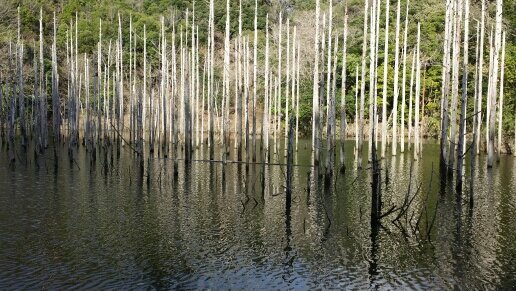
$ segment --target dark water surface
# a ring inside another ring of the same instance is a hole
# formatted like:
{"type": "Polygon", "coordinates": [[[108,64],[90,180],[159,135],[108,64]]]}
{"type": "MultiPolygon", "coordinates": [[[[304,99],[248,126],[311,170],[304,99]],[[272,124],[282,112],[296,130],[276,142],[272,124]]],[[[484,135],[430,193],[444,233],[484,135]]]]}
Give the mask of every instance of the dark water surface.
{"type": "MultiPolygon", "coordinates": [[[[383,212],[402,205],[408,192],[411,202],[407,212],[394,222],[399,211],[383,218],[380,223],[371,223],[371,170],[355,170],[352,150],[354,142],[348,142],[345,174],[336,173],[332,180],[310,179],[311,166],[294,167],[294,185],[291,209],[286,207],[284,191],[286,167],[254,165],[193,162],[189,165],[179,160],[176,170],[171,159],[154,158],[143,174],[129,149],[123,149],[119,155],[99,152],[96,164],[91,164],[89,155],[80,148],[76,162],[70,163],[64,146],[56,169],[50,149],[47,157],[34,161],[32,153],[25,166],[22,155],[14,169],[9,168],[5,147],[0,154],[0,289],[81,288],[231,289],[396,288],[431,289],[516,288],[516,159],[503,155],[500,162],[491,172],[486,169],[484,156],[477,160],[478,168],[474,177],[474,202],[471,208],[469,182],[461,196],[456,195],[452,183],[441,185],[438,173],[438,145],[424,145],[422,161],[412,163],[412,153],[382,160],[383,212]]],[[[305,140],[295,158],[296,164],[309,165],[311,156],[305,140]]],[[[198,149],[194,159],[207,159],[207,149],[198,149]]]]}

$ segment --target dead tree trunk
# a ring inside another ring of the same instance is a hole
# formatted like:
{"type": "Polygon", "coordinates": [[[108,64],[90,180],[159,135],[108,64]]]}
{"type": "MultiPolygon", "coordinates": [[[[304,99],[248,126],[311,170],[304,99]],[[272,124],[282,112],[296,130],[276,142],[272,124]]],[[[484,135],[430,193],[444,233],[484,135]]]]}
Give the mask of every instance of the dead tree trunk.
{"type": "Polygon", "coordinates": [[[384,66],[383,87],[383,91],[382,114],[382,142],[381,159],[385,158],[386,149],[387,145],[387,93],[388,81],[387,77],[388,69],[388,60],[389,52],[388,54],[389,42],[388,44],[389,36],[389,13],[390,15],[389,6],[390,1],[386,1],[385,29],[385,33],[384,56],[384,66]]]}
{"type": "Polygon", "coordinates": [[[498,75],[499,67],[499,59],[501,43],[502,25],[502,0],[496,0],[496,15],[495,36],[493,58],[493,70],[491,80],[491,85],[489,94],[490,96],[490,109],[491,111],[489,116],[490,120],[489,129],[488,154],[488,168],[493,167],[494,161],[494,156],[495,150],[494,146],[495,132],[496,104],[497,102],[496,98],[497,92],[498,75]]]}
{"type": "Polygon", "coordinates": [[[464,150],[465,138],[465,134],[467,107],[468,87],[467,89],[468,77],[468,50],[469,28],[469,0],[465,0],[464,25],[464,42],[463,47],[464,51],[463,60],[462,92],[461,108],[460,119],[459,136],[459,140],[457,148],[457,165],[456,188],[459,195],[462,190],[463,169],[464,165],[463,163],[465,154],[464,150]]]}
{"type": "Polygon", "coordinates": [[[313,100],[312,133],[312,145],[314,152],[314,159],[313,164],[317,166],[319,163],[319,146],[318,133],[320,120],[319,111],[319,25],[320,5],[320,1],[316,0],[316,30],[314,39],[315,55],[314,65],[313,80],[313,100]]]}
{"type": "Polygon", "coordinates": [[[451,39],[453,23],[453,4],[454,0],[448,0],[446,7],[445,28],[443,62],[441,108],[441,124],[440,147],[440,163],[441,175],[447,172],[448,164],[448,128],[449,124],[448,107],[448,103],[450,87],[450,73],[451,51],[450,53],[451,45],[451,39]]]}
{"type": "Polygon", "coordinates": [[[400,24],[400,9],[401,11],[400,1],[398,0],[397,5],[396,28],[395,52],[394,75],[394,92],[393,111],[392,142],[392,154],[393,156],[397,155],[397,150],[398,138],[397,134],[398,126],[398,108],[399,86],[399,46],[400,24]]]}
{"type": "Polygon", "coordinates": [[[480,154],[481,127],[482,123],[482,115],[483,83],[483,71],[484,49],[485,27],[485,17],[486,9],[485,0],[481,0],[482,5],[482,9],[480,31],[480,35],[479,56],[478,65],[477,98],[476,102],[477,104],[478,120],[477,124],[475,128],[476,132],[476,137],[475,141],[476,145],[476,155],[480,154]]]}
{"type": "MultiPolygon", "coordinates": [[[[360,123],[359,130],[358,139],[357,166],[360,170],[362,167],[362,153],[363,149],[364,129],[364,119],[365,87],[366,63],[367,45],[368,23],[368,13],[369,9],[368,6],[369,0],[364,0],[364,21],[362,46],[361,69],[360,101],[360,105],[359,122],[360,123]]],[[[370,16],[373,17],[373,15],[370,16]]]]}
{"type": "Polygon", "coordinates": [[[500,83],[499,102],[498,125],[498,141],[497,139],[498,145],[497,144],[498,154],[498,160],[499,160],[501,152],[502,144],[502,139],[503,117],[504,95],[504,77],[505,55],[505,48],[506,44],[505,39],[506,35],[505,30],[502,35],[501,61],[500,66],[500,83]]]}
{"type": "MultiPolygon", "coordinates": [[[[340,123],[341,127],[341,131],[340,135],[341,139],[340,148],[340,156],[341,170],[344,171],[345,169],[345,150],[346,128],[347,117],[346,114],[346,91],[347,61],[347,47],[348,25],[348,7],[346,3],[344,10],[344,27],[343,40],[342,63],[342,69],[341,76],[342,80],[341,87],[341,121],[340,123]]],[[[359,84],[354,84],[357,86],[359,84]]]]}
{"type": "Polygon", "coordinates": [[[409,1],[407,1],[407,4],[405,18],[404,36],[403,49],[403,54],[402,85],[402,97],[401,120],[401,131],[400,136],[401,134],[400,149],[401,153],[404,153],[405,149],[405,120],[406,98],[406,75],[407,53],[407,47],[408,25],[408,21],[409,1]]]}

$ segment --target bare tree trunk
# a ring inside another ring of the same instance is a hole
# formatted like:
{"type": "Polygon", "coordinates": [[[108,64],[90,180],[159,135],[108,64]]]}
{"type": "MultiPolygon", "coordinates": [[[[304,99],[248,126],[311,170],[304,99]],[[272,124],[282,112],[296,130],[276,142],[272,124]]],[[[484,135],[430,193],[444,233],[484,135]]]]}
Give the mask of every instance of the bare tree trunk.
{"type": "Polygon", "coordinates": [[[288,141],[289,125],[290,120],[289,117],[289,105],[290,91],[289,93],[290,87],[289,88],[290,82],[290,29],[290,20],[291,19],[287,18],[287,37],[286,60],[287,61],[286,68],[286,82],[285,105],[285,133],[284,131],[285,137],[285,157],[287,154],[288,141]]]}
{"type": "MultiPolygon", "coordinates": [[[[290,72],[291,76],[290,78],[291,82],[290,98],[291,102],[291,118],[294,118],[296,121],[295,117],[297,108],[296,100],[295,95],[296,97],[296,64],[297,44],[296,40],[297,36],[297,31],[296,26],[294,26],[293,31],[292,39],[291,60],[291,68],[290,72]]],[[[294,135],[295,133],[295,127],[294,129],[294,135]]],[[[286,97],[289,98],[289,96],[286,97]]],[[[296,146],[297,148],[297,143],[296,146]]]]}
{"type": "Polygon", "coordinates": [[[256,161],[256,129],[257,131],[256,123],[256,119],[257,97],[257,79],[258,59],[257,55],[258,45],[258,31],[257,24],[258,4],[258,0],[255,0],[254,23],[254,28],[253,51],[253,95],[252,118],[252,130],[253,134],[252,139],[252,144],[253,162],[256,161]]]}
{"type": "Polygon", "coordinates": [[[206,55],[204,59],[203,71],[202,78],[202,98],[200,114],[201,114],[201,118],[200,141],[202,146],[205,142],[204,137],[205,128],[205,124],[204,122],[205,118],[206,98],[206,73],[208,69],[207,67],[208,65],[208,56],[206,55]]]}
{"type": "Polygon", "coordinates": [[[264,107],[262,127],[263,156],[264,163],[269,161],[269,115],[270,117],[269,111],[270,107],[269,100],[269,79],[270,81],[269,72],[269,18],[267,13],[266,20],[266,24],[265,28],[266,32],[265,62],[264,69],[264,80],[265,84],[264,86],[265,90],[264,95],[264,107]]]}
{"type": "Polygon", "coordinates": [[[142,148],[141,149],[143,154],[144,146],[145,134],[146,128],[150,128],[145,126],[146,114],[146,110],[147,88],[147,45],[146,30],[146,26],[144,23],[143,32],[144,52],[143,59],[144,57],[143,64],[143,89],[142,100],[143,98],[142,105],[142,127],[143,125],[142,132],[142,138],[141,136],[142,145],[141,143],[142,148]]]}
{"type": "Polygon", "coordinates": [[[468,88],[467,89],[468,77],[468,50],[469,28],[469,0],[465,0],[464,25],[464,42],[463,47],[464,51],[463,60],[462,92],[461,111],[460,117],[459,140],[457,148],[457,169],[456,184],[456,188],[459,193],[462,191],[462,187],[463,171],[464,164],[463,164],[465,152],[464,150],[465,138],[467,106],[468,88]]]}
{"type": "Polygon", "coordinates": [[[495,150],[494,146],[495,132],[496,104],[497,102],[496,98],[497,92],[498,72],[499,68],[499,57],[501,44],[502,24],[502,0],[496,0],[496,16],[495,37],[493,59],[493,69],[491,85],[490,90],[490,115],[488,151],[488,168],[492,168],[494,161],[494,156],[495,150]]]}
{"type": "Polygon", "coordinates": [[[298,41],[297,44],[297,52],[296,73],[296,152],[298,151],[298,147],[299,127],[299,108],[300,88],[300,64],[301,54],[300,41],[298,41]]]}
{"type": "Polygon", "coordinates": [[[223,80],[223,91],[225,104],[224,105],[226,109],[225,111],[223,110],[224,117],[223,138],[224,142],[223,143],[224,147],[223,160],[225,164],[228,158],[229,148],[229,104],[230,84],[229,79],[230,61],[229,57],[230,51],[230,1],[228,0],[226,2],[226,23],[225,34],[224,57],[224,64],[223,71],[224,69],[223,80]]]}
{"type": "Polygon", "coordinates": [[[452,67],[452,89],[451,112],[449,153],[448,164],[448,173],[453,173],[454,165],[454,159],[457,142],[457,112],[459,88],[460,54],[461,49],[460,46],[460,42],[462,27],[462,6],[463,0],[455,0],[455,8],[454,10],[455,16],[453,24],[454,29],[452,67]]]}
{"type": "Polygon", "coordinates": [[[409,1],[407,1],[407,4],[405,18],[404,36],[403,51],[403,58],[402,81],[402,97],[401,120],[401,131],[400,136],[401,134],[400,149],[401,153],[404,153],[405,149],[405,119],[406,97],[406,74],[407,52],[407,47],[408,25],[408,21],[409,1]]]}
{"type": "Polygon", "coordinates": [[[376,21],[378,13],[377,4],[378,1],[372,0],[371,19],[370,47],[370,66],[369,73],[370,77],[369,90],[369,124],[368,157],[368,161],[371,161],[372,153],[373,128],[375,121],[376,112],[374,109],[374,104],[376,104],[376,67],[376,53],[377,55],[376,46],[376,40],[377,28],[376,21]]]}
{"type": "Polygon", "coordinates": [[[409,90],[409,102],[408,123],[409,126],[408,131],[408,148],[411,149],[414,142],[414,136],[412,120],[413,108],[413,89],[415,73],[416,61],[416,52],[414,49],[412,56],[412,61],[411,72],[409,90]]]}
{"type": "Polygon", "coordinates": [[[237,130],[236,132],[237,136],[236,141],[237,147],[237,158],[240,162],[241,159],[242,145],[242,101],[243,97],[242,86],[242,80],[243,76],[242,71],[242,42],[243,44],[242,35],[242,9],[241,4],[242,0],[239,0],[239,15],[238,24],[239,22],[238,31],[238,36],[237,41],[238,45],[235,47],[237,51],[236,55],[237,77],[235,81],[237,90],[236,89],[235,96],[237,97],[236,108],[236,122],[237,130]]]}
{"type": "MultiPolygon", "coordinates": [[[[6,86],[7,86],[6,93],[9,99],[8,124],[8,142],[9,154],[8,152],[9,157],[10,165],[14,165],[16,159],[15,156],[14,142],[15,138],[15,129],[16,107],[16,101],[14,96],[15,90],[12,80],[8,80],[6,86]]],[[[10,40],[9,47],[9,67],[10,77],[7,78],[13,80],[14,72],[12,72],[13,64],[13,58],[12,45],[10,40]]],[[[38,138],[40,131],[38,127],[38,138]]],[[[37,144],[40,144],[39,140],[37,144]]]]}
{"type": "Polygon", "coordinates": [[[486,145],[485,149],[487,154],[488,149],[489,139],[489,128],[491,108],[491,104],[490,100],[491,96],[491,92],[493,68],[494,46],[494,39],[493,26],[491,26],[491,28],[489,40],[489,57],[488,78],[486,102],[486,115],[485,138],[486,145]]]}
{"type": "Polygon", "coordinates": [[[24,149],[26,147],[27,139],[26,119],[25,112],[25,97],[24,93],[23,70],[23,54],[24,56],[23,47],[23,43],[21,39],[20,30],[20,7],[18,7],[18,14],[17,21],[18,25],[17,30],[17,42],[16,46],[17,52],[17,73],[16,71],[18,82],[18,97],[19,119],[19,124],[21,135],[21,144],[24,149]]]}
{"type": "Polygon", "coordinates": [[[208,64],[208,118],[209,134],[208,145],[210,148],[210,160],[214,160],[214,135],[215,127],[214,118],[215,120],[214,111],[215,104],[214,87],[214,24],[214,0],[210,0],[209,30],[208,49],[209,59],[208,64]]]}
{"type": "Polygon", "coordinates": [[[44,72],[43,53],[43,25],[42,12],[42,8],[40,8],[40,17],[39,26],[40,30],[39,41],[39,47],[40,51],[39,55],[40,67],[39,87],[40,101],[40,108],[41,112],[40,117],[41,118],[40,125],[40,133],[41,131],[40,140],[40,146],[41,144],[40,150],[46,149],[48,145],[47,136],[46,119],[47,121],[46,114],[47,113],[46,106],[46,94],[43,88],[44,76],[45,76],[44,72]]]}
{"type": "MultiPolygon", "coordinates": [[[[361,80],[360,95],[361,93],[360,102],[360,113],[359,124],[360,122],[358,138],[357,168],[362,169],[362,154],[363,150],[364,128],[364,114],[365,92],[365,85],[366,63],[367,44],[368,24],[368,6],[369,0],[364,0],[364,21],[362,46],[361,69],[361,80]]],[[[373,17],[373,14],[370,15],[373,17]]]]}
{"type": "MultiPolygon", "coordinates": [[[[332,92],[331,91],[331,86],[332,82],[331,77],[332,66],[331,68],[332,60],[332,39],[333,17],[333,1],[329,1],[328,27],[327,50],[326,63],[327,61],[326,74],[326,104],[325,102],[326,108],[326,130],[328,133],[328,129],[330,120],[329,121],[330,101],[332,92]]],[[[326,136],[328,143],[330,136],[326,136]]],[[[324,45],[323,47],[323,56],[324,54],[324,45]]]]}
{"type": "Polygon", "coordinates": [[[479,58],[478,65],[477,98],[476,102],[477,104],[478,120],[477,124],[475,128],[476,132],[476,141],[475,139],[476,147],[476,155],[480,154],[481,127],[482,123],[482,115],[483,83],[483,71],[484,49],[485,25],[485,15],[486,9],[485,0],[481,0],[482,6],[482,12],[480,30],[481,30],[480,35],[479,58]]]}
{"type": "MultiPolygon", "coordinates": [[[[347,47],[348,25],[348,7],[346,2],[344,10],[344,27],[343,40],[342,63],[342,69],[341,76],[342,80],[341,87],[341,119],[340,126],[341,124],[341,129],[340,158],[341,168],[344,172],[345,168],[345,150],[346,128],[347,117],[346,114],[346,87],[347,65],[347,47]]],[[[358,82],[354,85],[358,86],[358,82]]]]}
{"type": "Polygon", "coordinates": [[[387,78],[388,68],[388,58],[389,54],[388,51],[389,45],[388,47],[389,33],[389,19],[390,9],[389,5],[390,1],[386,1],[385,29],[385,33],[384,56],[384,66],[383,87],[383,91],[382,114],[382,140],[381,159],[385,158],[386,149],[387,145],[387,92],[388,82],[387,78]]]}
{"type": "Polygon", "coordinates": [[[440,163],[441,173],[443,174],[447,171],[449,159],[448,150],[448,128],[449,124],[448,107],[448,102],[450,90],[450,71],[451,55],[450,51],[451,47],[451,41],[454,13],[453,4],[455,0],[448,0],[446,7],[445,29],[444,42],[443,64],[442,81],[441,111],[441,124],[440,147],[440,163]]]}
{"type": "Polygon", "coordinates": [[[359,69],[357,64],[356,68],[355,89],[355,116],[354,120],[355,126],[355,147],[354,151],[355,157],[358,163],[358,158],[356,155],[358,154],[359,142],[359,128],[358,124],[359,122],[358,105],[359,79],[359,69]]]}
{"type": "Polygon", "coordinates": [[[326,174],[329,178],[333,173],[334,162],[336,153],[335,150],[335,137],[336,129],[335,118],[336,110],[335,106],[336,90],[336,71],[337,63],[338,41],[338,35],[335,38],[334,50],[333,55],[333,67],[331,71],[332,78],[331,91],[330,101],[328,105],[329,111],[328,110],[327,135],[328,140],[327,145],[327,153],[326,174]]]}
{"type": "Polygon", "coordinates": [[[505,31],[503,31],[502,38],[501,58],[500,69],[500,83],[499,102],[498,125],[498,143],[497,147],[498,151],[498,160],[499,160],[501,152],[502,146],[502,139],[503,117],[504,95],[504,77],[505,55],[505,49],[506,43],[505,39],[506,35],[505,31]]]}
{"type": "Polygon", "coordinates": [[[314,159],[313,163],[317,166],[319,163],[319,145],[318,134],[320,118],[319,113],[319,25],[320,5],[320,1],[316,0],[316,30],[314,39],[315,55],[314,65],[313,80],[313,99],[312,134],[312,144],[314,152],[314,159]]]}
{"type": "Polygon", "coordinates": [[[396,28],[396,34],[395,53],[394,76],[394,92],[393,111],[393,115],[392,138],[392,154],[394,157],[397,153],[397,148],[398,140],[397,136],[398,124],[398,108],[399,86],[399,46],[400,24],[400,12],[401,8],[400,5],[400,1],[398,0],[397,5],[396,28]]]}
{"type": "Polygon", "coordinates": [[[282,44],[283,22],[283,15],[280,10],[279,17],[279,21],[278,44],[278,56],[277,77],[278,79],[275,88],[277,87],[276,103],[275,111],[276,113],[275,125],[274,136],[274,153],[276,154],[278,151],[278,144],[277,140],[279,135],[281,131],[281,115],[282,93],[282,44]]]}
{"type": "Polygon", "coordinates": [[[420,77],[421,73],[420,44],[420,24],[418,21],[417,49],[416,50],[416,79],[415,98],[416,96],[415,105],[415,121],[414,144],[414,159],[417,161],[420,153],[420,141],[419,143],[420,135],[420,120],[419,116],[420,110],[419,112],[420,102],[420,77]]]}

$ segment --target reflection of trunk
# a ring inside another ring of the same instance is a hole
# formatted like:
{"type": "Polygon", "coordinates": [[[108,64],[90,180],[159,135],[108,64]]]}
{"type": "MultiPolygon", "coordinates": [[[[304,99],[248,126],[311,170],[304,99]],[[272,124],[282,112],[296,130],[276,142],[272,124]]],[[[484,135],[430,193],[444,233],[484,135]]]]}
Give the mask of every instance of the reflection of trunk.
{"type": "Polygon", "coordinates": [[[289,121],[288,135],[287,152],[287,165],[286,188],[286,206],[289,211],[291,206],[292,192],[293,188],[292,184],[293,168],[293,156],[294,134],[295,118],[291,117],[289,121]]]}
{"type": "MultiPolygon", "coordinates": [[[[371,219],[377,221],[380,219],[381,211],[381,171],[379,163],[377,156],[377,152],[373,137],[371,158],[372,162],[372,194],[371,215],[371,219]]],[[[376,129],[377,128],[373,127],[373,136],[376,129]]]]}
{"type": "Polygon", "coordinates": [[[378,236],[380,228],[380,222],[372,217],[371,216],[370,224],[371,230],[370,234],[371,244],[371,248],[369,264],[368,272],[370,279],[370,286],[373,286],[373,284],[378,274],[378,270],[377,269],[378,265],[377,260],[378,262],[378,236]]]}
{"type": "Polygon", "coordinates": [[[369,263],[369,273],[371,281],[373,281],[375,276],[378,274],[377,269],[377,250],[378,246],[377,239],[379,232],[380,223],[381,207],[381,176],[379,162],[377,158],[376,146],[374,139],[374,133],[376,129],[373,125],[371,138],[372,150],[371,154],[372,166],[372,183],[371,212],[370,220],[371,224],[371,259],[369,263]]]}
{"type": "MultiPolygon", "coordinates": [[[[285,228],[287,245],[285,249],[287,252],[287,257],[290,250],[291,250],[290,243],[291,238],[292,234],[292,228],[291,224],[292,218],[292,179],[294,159],[294,131],[295,121],[294,117],[291,117],[289,122],[288,131],[287,154],[287,185],[285,201],[285,228]]],[[[265,170],[264,172],[264,178],[265,176],[265,170]]]]}

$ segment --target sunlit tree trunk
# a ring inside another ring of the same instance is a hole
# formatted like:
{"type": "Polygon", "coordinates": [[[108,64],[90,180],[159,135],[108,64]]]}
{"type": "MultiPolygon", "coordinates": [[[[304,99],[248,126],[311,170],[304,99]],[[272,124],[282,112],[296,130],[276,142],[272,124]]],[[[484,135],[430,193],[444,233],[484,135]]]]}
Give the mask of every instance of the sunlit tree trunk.
{"type": "Polygon", "coordinates": [[[390,4],[389,6],[390,1],[386,1],[385,26],[385,32],[384,55],[383,90],[382,115],[382,140],[381,159],[385,158],[386,149],[387,145],[387,93],[388,81],[387,76],[388,70],[389,42],[388,44],[389,36],[389,24],[390,4]]]}
{"type": "Polygon", "coordinates": [[[412,119],[413,111],[413,88],[415,75],[416,57],[416,50],[414,50],[412,56],[411,74],[410,78],[409,91],[409,102],[408,123],[408,148],[411,149],[414,142],[414,135],[412,119]]]}
{"type": "Polygon", "coordinates": [[[407,4],[405,18],[404,36],[403,51],[403,56],[402,83],[402,87],[401,122],[401,132],[400,151],[403,153],[405,150],[405,120],[406,98],[406,74],[407,52],[407,47],[408,25],[408,21],[409,1],[407,1],[407,4]]]}
{"type": "Polygon", "coordinates": [[[482,6],[480,30],[480,35],[479,56],[478,65],[477,98],[476,102],[477,106],[476,115],[478,112],[478,120],[475,128],[476,132],[476,137],[475,141],[476,145],[476,154],[478,155],[480,152],[481,128],[482,122],[482,115],[483,83],[483,71],[484,49],[485,27],[485,15],[486,9],[485,0],[481,0],[482,6]]]}
{"type": "Polygon", "coordinates": [[[333,55],[333,67],[331,71],[333,77],[331,87],[331,92],[330,101],[328,105],[329,110],[328,112],[328,116],[327,137],[328,141],[327,145],[328,149],[327,153],[326,174],[327,176],[331,176],[333,174],[333,170],[335,157],[335,118],[336,110],[335,106],[336,90],[336,72],[337,62],[338,40],[338,35],[335,38],[334,50],[333,55]]]}
{"type": "MultiPolygon", "coordinates": [[[[493,58],[493,71],[491,81],[490,94],[490,115],[488,151],[488,163],[487,165],[489,168],[493,166],[495,149],[494,147],[495,131],[496,103],[497,88],[499,65],[499,59],[501,43],[502,31],[502,0],[496,0],[496,17],[495,36],[493,58]]],[[[500,151],[499,147],[497,151],[500,151]]]]}
{"type": "Polygon", "coordinates": [[[469,29],[469,0],[465,0],[464,25],[464,40],[463,47],[464,51],[463,60],[462,91],[461,110],[460,116],[459,123],[460,121],[459,134],[459,140],[457,148],[457,166],[456,187],[458,191],[462,190],[463,169],[464,165],[463,163],[465,152],[464,148],[465,140],[465,134],[467,107],[468,90],[467,86],[468,80],[468,51],[469,29]]]}
{"type": "Polygon", "coordinates": [[[264,86],[265,90],[264,95],[264,108],[262,126],[262,132],[263,152],[264,156],[263,159],[265,163],[269,161],[269,110],[270,105],[269,102],[269,44],[269,18],[267,13],[266,19],[266,23],[265,27],[266,33],[265,59],[264,72],[264,82],[265,82],[264,86]]]}
{"type": "Polygon", "coordinates": [[[418,160],[420,153],[420,120],[419,116],[420,110],[420,94],[421,72],[420,46],[420,23],[418,23],[417,45],[416,52],[416,77],[415,100],[415,118],[414,125],[415,123],[414,138],[414,160],[418,160]]]}
{"type": "Polygon", "coordinates": [[[500,157],[502,146],[502,139],[503,117],[504,95],[504,72],[505,60],[506,34],[503,30],[502,39],[501,57],[500,70],[500,83],[499,102],[498,125],[498,143],[497,147],[498,153],[498,160],[500,157]]]}
{"type": "Polygon", "coordinates": [[[397,154],[397,149],[398,139],[397,135],[398,125],[398,108],[399,86],[399,46],[400,24],[400,12],[401,8],[400,5],[400,1],[398,0],[397,5],[396,28],[395,52],[394,75],[394,92],[393,111],[393,115],[392,138],[392,154],[393,156],[397,154]]]}
{"type": "Polygon", "coordinates": [[[223,158],[224,164],[228,158],[229,146],[229,106],[230,84],[229,80],[230,60],[230,1],[228,0],[226,2],[226,20],[224,52],[223,80],[223,90],[224,106],[225,110],[222,110],[223,118],[223,147],[224,149],[223,158]]]}
{"type": "Polygon", "coordinates": [[[315,55],[313,75],[313,101],[312,108],[313,112],[312,121],[312,145],[314,152],[314,165],[319,165],[319,145],[318,132],[320,119],[319,114],[319,23],[320,5],[320,1],[316,0],[316,23],[314,41],[314,47],[315,55]]]}
{"type": "MultiPolygon", "coordinates": [[[[344,170],[345,164],[345,146],[347,118],[346,115],[346,92],[347,62],[347,47],[348,25],[348,7],[346,2],[344,10],[344,23],[343,44],[342,55],[341,90],[341,119],[340,123],[341,127],[341,131],[340,138],[341,136],[340,151],[340,161],[342,169],[344,170]]],[[[358,86],[358,82],[354,85],[358,86]]]]}
{"type": "MultiPolygon", "coordinates": [[[[441,172],[443,173],[447,171],[448,161],[449,157],[448,152],[448,135],[449,117],[448,104],[450,89],[450,76],[451,68],[450,64],[451,60],[451,41],[454,13],[453,4],[455,0],[447,0],[445,21],[445,25],[443,57],[442,84],[441,107],[441,123],[440,146],[440,164],[441,172]]],[[[411,133],[409,129],[409,136],[411,133]]]]}
{"type": "Polygon", "coordinates": [[[372,0],[371,17],[370,49],[370,64],[369,73],[370,77],[369,88],[369,123],[368,156],[368,160],[371,161],[372,154],[373,125],[374,127],[376,117],[376,113],[373,106],[376,102],[376,73],[375,75],[376,67],[376,36],[377,32],[376,25],[376,21],[378,12],[376,7],[377,3],[377,0],[372,0]]]}
{"type": "MultiPolygon", "coordinates": [[[[361,68],[360,101],[360,105],[359,122],[360,124],[358,137],[357,168],[362,169],[362,153],[363,149],[364,129],[364,113],[365,93],[365,89],[366,61],[367,45],[368,23],[368,14],[369,10],[368,6],[369,0],[364,0],[364,18],[362,47],[361,68]]],[[[370,17],[373,17],[372,13],[370,17]]]]}
{"type": "Polygon", "coordinates": [[[454,35],[453,33],[452,66],[452,93],[450,113],[451,113],[450,128],[449,158],[448,159],[448,173],[453,173],[455,152],[457,143],[457,112],[459,88],[460,54],[461,49],[460,46],[460,42],[462,27],[462,6],[463,0],[455,0],[455,7],[454,11],[455,15],[453,23],[454,35]]]}
{"type": "Polygon", "coordinates": [[[254,23],[254,28],[253,51],[253,95],[252,118],[252,130],[253,134],[252,139],[252,143],[253,161],[256,161],[256,150],[257,152],[256,143],[256,133],[257,129],[256,124],[256,119],[257,97],[257,85],[258,63],[258,59],[257,55],[258,47],[258,30],[257,26],[258,4],[258,0],[255,0],[254,23]]]}

